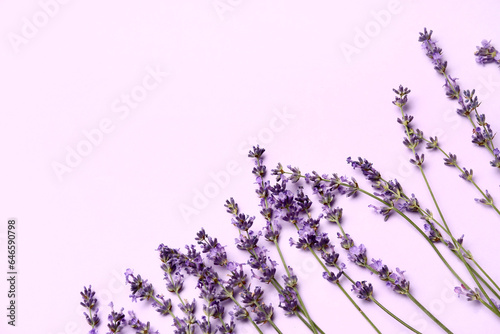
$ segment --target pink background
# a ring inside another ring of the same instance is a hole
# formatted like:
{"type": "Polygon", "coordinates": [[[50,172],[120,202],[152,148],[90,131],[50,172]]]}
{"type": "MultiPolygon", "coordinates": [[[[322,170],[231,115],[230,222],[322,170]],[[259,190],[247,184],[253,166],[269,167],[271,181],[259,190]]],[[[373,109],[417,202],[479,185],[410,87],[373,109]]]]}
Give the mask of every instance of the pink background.
{"type": "MultiPolygon", "coordinates": [[[[117,307],[133,308],[163,334],[171,332],[172,318],[160,319],[150,307],[130,302],[122,273],[129,267],[148,278],[161,290],[164,284],[155,249],[161,242],[177,248],[194,242],[194,235],[202,227],[226,245],[229,253],[242,258],[232,245],[237,232],[223,206],[226,199],[233,196],[248,215],[259,215],[251,170],[254,164],[245,155],[255,143],[266,148],[266,164],[273,169],[278,162],[300,167],[303,172],[351,174],[367,187],[361,175],[351,170],[344,161],[349,156],[366,156],[386,177],[395,177],[437,215],[415,169],[406,162],[411,155],[402,145],[403,132],[396,120],[399,111],[392,103],[392,88],[402,84],[411,88],[409,112],[416,117],[414,123],[429,135],[438,134],[445,150],[458,154],[460,163],[474,170],[477,182],[499,199],[499,173],[488,166],[489,154],[470,144],[471,126],[455,114],[456,102],[445,99],[442,79],[433,69],[416,39],[424,27],[432,29],[449,63],[449,71],[465,89],[476,89],[493,130],[500,128],[500,72],[494,65],[478,66],[472,57],[476,46],[486,37],[500,48],[499,2],[482,0],[472,4],[453,1],[261,1],[239,0],[173,1],[64,1],[60,0],[20,1],[0,1],[0,58],[1,162],[0,255],[6,273],[6,224],[9,217],[18,219],[18,327],[7,326],[5,315],[0,316],[0,333],[76,334],[89,332],[82,313],[79,290],[91,283],[101,301],[101,333],[105,333],[106,305],[112,299],[117,307]]],[[[500,321],[484,308],[460,300],[449,290],[458,284],[416,232],[396,216],[385,223],[366,206],[373,202],[361,197],[353,201],[339,199],[337,205],[344,207],[344,228],[357,242],[366,244],[369,257],[382,258],[390,267],[406,269],[415,296],[455,333],[498,333],[500,321]]],[[[466,234],[465,243],[495,278],[500,279],[498,263],[500,220],[493,210],[475,204],[476,190],[456,176],[457,172],[442,165],[439,153],[426,153],[428,174],[455,235],[466,234]]],[[[338,290],[322,279],[320,267],[307,255],[286,247],[287,258],[299,274],[304,295],[314,318],[327,333],[350,328],[358,334],[372,331],[338,290]]],[[[350,272],[374,284],[377,299],[424,333],[440,333],[439,329],[410,303],[397,296],[373,277],[350,265],[350,272]]],[[[405,333],[405,329],[374,307],[359,300],[360,304],[384,333],[405,333]]],[[[275,300],[276,321],[285,333],[298,333],[295,319],[285,319],[275,300]]],[[[6,305],[7,281],[0,279],[0,305],[6,305]]],[[[282,240],[283,247],[293,231],[285,227],[282,240]]],[[[330,225],[324,229],[334,236],[338,230],[330,225]]]]}

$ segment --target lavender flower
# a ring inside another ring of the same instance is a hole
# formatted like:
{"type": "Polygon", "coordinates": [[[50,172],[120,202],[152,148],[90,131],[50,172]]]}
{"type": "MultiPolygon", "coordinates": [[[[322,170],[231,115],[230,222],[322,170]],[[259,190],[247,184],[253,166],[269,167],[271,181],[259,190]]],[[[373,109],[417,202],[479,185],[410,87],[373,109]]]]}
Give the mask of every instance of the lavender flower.
{"type": "Polygon", "coordinates": [[[278,264],[266,255],[267,251],[264,247],[256,247],[250,257],[248,261],[249,266],[252,268],[252,277],[258,279],[264,283],[270,283],[274,278],[276,271],[276,265],[278,264]]]}
{"type": "MultiPolygon", "coordinates": [[[[398,89],[393,89],[394,93],[398,94],[400,96],[395,97],[395,99],[392,103],[397,106],[401,108],[402,108],[406,105],[407,101],[407,95],[412,91],[407,88],[404,88],[401,84],[398,89]]],[[[404,118],[406,120],[407,124],[411,122],[412,116],[404,118]]],[[[401,124],[405,123],[401,120],[398,120],[401,124]]]]}
{"type": "Polygon", "coordinates": [[[253,320],[258,324],[264,324],[264,323],[272,321],[274,313],[274,309],[271,304],[267,305],[263,303],[257,308],[256,312],[256,316],[253,320]]]}
{"type": "Polygon", "coordinates": [[[436,229],[434,223],[430,222],[425,224],[424,225],[424,229],[426,233],[427,231],[428,238],[433,242],[438,242],[442,240],[442,236],[440,232],[436,229]]]}
{"type": "Polygon", "coordinates": [[[438,138],[437,136],[433,137],[429,137],[429,141],[426,145],[426,149],[433,150],[433,149],[437,149],[439,147],[438,138]]]}
{"type": "Polygon", "coordinates": [[[356,294],[358,298],[370,301],[373,293],[373,288],[371,284],[371,283],[366,284],[366,280],[361,282],[357,281],[356,283],[352,285],[352,291],[356,294]]]}
{"type": "Polygon", "coordinates": [[[424,161],[424,154],[419,154],[415,153],[415,159],[410,159],[409,162],[417,166],[422,166],[424,161]]]}
{"type": "Polygon", "coordinates": [[[389,206],[379,207],[372,205],[370,205],[368,206],[375,210],[375,212],[376,212],[384,216],[384,221],[387,221],[389,218],[394,208],[393,206],[389,206]]]}
{"type": "MultiPolygon", "coordinates": [[[[496,147],[493,151],[494,159],[490,161],[490,165],[493,167],[500,168],[500,150],[497,148],[496,147]]],[[[493,138],[492,136],[491,138],[493,138]]]]}
{"type": "Polygon", "coordinates": [[[449,98],[454,99],[458,99],[461,97],[460,92],[460,86],[455,82],[459,79],[449,76],[444,85],[445,89],[445,93],[449,98]]]}
{"type": "Polygon", "coordinates": [[[133,311],[129,311],[129,315],[130,319],[127,324],[132,327],[135,330],[137,334],[159,334],[159,331],[152,331],[150,328],[150,321],[145,324],[139,320],[133,311]]]}
{"type": "Polygon", "coordinates": [[[131,285],[130,289],[132,293],[130,296],[135,303],[137,299],[144,300],[151,300],[154,296],[154,290],[152,284],[148,283],[148,280],[143,280],[140,275],[135,276],[132,269],[127,269],[125,273],[126,283],[131,285]]]}
{"type": "Polygon", "coordinates": [[[465,180],[471,182],[473,178],[473,171],[472,169],[468,170],[465,168],[463,168],[463,171],[459,176],[465,180]]]}
{"type": "Polygon", "coordinates": [[[279,302],[280,300],[279,307],[281,308],[285,311],[285,315],[290,316],[295,314],[299,309],[299,304],[296,293],[293,288],[289,287],[284,288],[279,295],[279,302]]]}
{"type": "Polygon", "coordinates": [[[110,306],[112,310],[108,317],[109,324],[107,324],[109,331],[107,334],[111,334],[118,333],[122,330],[126,323],[125,318],[125,316],[123,312],[125,308],[121,308],[120,312],[116,312],[113,307],[114,307],[113,303],[112,302],[108,305],[110,306]]]}
{"type": "Polygon", "coordinates": [[[443,74],[446,72],[447,62],[442,60],[442,49],[437,47],[436,42],[432,39],[432,35],[433,31],[428,32],[426,28],[424,28],[424,32],[419,33],[419,37],[418,41],[422,43],[422,48],[426,51],[426,55],[430,58],[434,66],[434,69],[440,73],[443,74]]]}
{"type": "Polygon", "coordinates": [[[410,282],[405,278],[404,273],[406,271],[402,271],[398,268],[396,268],[396,273],[392,272],[389,276],[390,280],[387,284],[387,286],[390,286],[393,290],[394,291],[400,294],[407,294],[409,290],[410,284],[410,282]]]}
{"type": "Polygon", "coordinates": [[[390,271],[386,264],[385,266],[380,259],[378,260],[373,259],[369,266],[372,270],[372,272],[376,273],[382,281],[387,281],[386,285],[391,288],[397,293],[405,295],[409,293],[410,282],[405,279],[404,272],[397,268],[395,272],[390,271]]]}
{"type": "MultiPolygon", "coordinates": [[[[475,96],[475,90],[469,91],[471,90],[465,90],[463,93],[463,98],[459,99],[459,103],[461,107],[460,109],[457,109],[457,113],[462,116],[467,117],[471,114],[472,111],[476,111],[480,104],[478,100],[477,96],[475,96]]],[[[484,115],[480,117],[484,118],[484,115]]],[[[482,121],[484,124],[484,120],[482,121]]]]}
{"type": "Polygon", "coordinates": [[[348,159],[347,157],[347,163],[351,164],[354,170],[355,169],[360,169],[365,177],[370,181],[375,182],[379,181],[381,178],[381,176],[379,172],[373,168],[373,164],[371,163],[367,160],[360,157],[359,157],[357,161],[353,160],[349,157],[348,159]]]}
{"type": "Polygon", "coordinates": [[[500,63],[500,53],[496,50],[494,46],[491,45],[491,41],[483,40],[482,39],[481,46],[477,46],[477,51],[474,53],[476,57],[476,62],[483,65],[488,63],[495,62],[500,63]]]}
{"type": "Polygon", "coordinates": [[[232,317],[231,315],[231,319],[229,323],[227,322],[223,323],[222,325],[218,327],[218,329],[220,332],[221,333],[235,333],[236,324],[235,324],[233,315],[232,317]]]}
{"type": "Polygon", "coordinates": [[[479,203],[491,206],[493,205],[493,199],[491,195],[489,194],[488,190],[485,190],[485,194],[486,198],[480,198],[482,199],[475,198],[475,201],[479,203]]]}
{"type": "MultiPolygon", "coordinates": [[[[252,227],[255,217],[250,217],[247,215],[242,214],[238,214],[233,217],[231,221],[233,225],[237,227],[239,230],[243,231],[247,231],[252,227]]],[[[232,198],[230,199],[234,201],[232,198]]],[[[236,205],[236,209],[237,211],[237,207],[236,205]]]]}
{"type": "Polygon", "coordinates": [[[253,293],[250,289],[246,289],[241,293],[242,301],[246,306],[250,307],[254,307],[261,304],[264,292],[264,290],[259,286],[255,286],[253,293]]]}
{"type": "Polygon", "coordinates": [[[471,301],[480,300],[481,298],[480,294],[479,289],[476,288],[474,292],[472,289],[468,289],[463,285],[459,286],[461,287],[455,287],[454,292],[457,293],[457,294],[459,298],[463,296],[468,300],[466,301],[471,301]]]}
{"type": "Polygon", "coordinates": [[[348,234],[343,235],[339,233],[337,233],[338,238],[342,239],[341,240],[341,247],[347,250],[354,246],[354,242],[350,235],[348,234]]]}
{"type": "Polygon", "coordinates": [[[336,274],[335,274],[332,272],[323,272],[322,277],[328,281],[329,282],[334,284],[338,284],[340,283],[340,279],[343,274],[343,271],[341,270],[336,274]]]}
{"type": "Polygon", "coordinates": [[[457,158],[455,154],[449,153],[447,157],[445,158],[444,159],[444,164],[448,166],[457,166],[457,158]]]}
{"type": "Polygon", "coordinates": [[[348,255],[348,259],[356,264],[361,266],[365,266],[367,263],[366,250],[365,246],[362,244],[358,246],[354,246],[350,247],[348,255]]]}
{"type": "Polygon", "coordinates": [[[79,304],[87,309],[89,313],[84,312],[87,322],[92,328],[93,331],[100,324],[100,320],[98,316],[97,299],[94,297],[96,293],[92,289],[90,284],[88,288],[84,286],[84,290],[80,293],[83,299],[83,301],[79,304]]]}

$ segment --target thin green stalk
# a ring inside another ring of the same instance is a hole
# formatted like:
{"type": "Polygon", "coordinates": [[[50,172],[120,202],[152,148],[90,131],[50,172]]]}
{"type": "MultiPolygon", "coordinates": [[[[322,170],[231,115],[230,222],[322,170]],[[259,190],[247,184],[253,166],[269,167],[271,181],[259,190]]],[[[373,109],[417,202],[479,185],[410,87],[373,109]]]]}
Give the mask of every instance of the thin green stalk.
{"type": "Polygon", "coordinates": [[[418,166],[420,170],[422,176],[425,182],[429,192],[437,209],[442,221],[444,225],[446,230],[451,234],[451,231],[448,226],[439,205],[438,204],[433,192],[428,181],[424,171],[423,170],[422,166],[418,166]]]}
{"type": "Polygon", "coordinates": [[[171,315],[175,322],[178,322],[176,323],[180,326],[178,327],[182,327],[182,325],[179,320],[171,310],[168,310],[169,315],[171,315]]]}
{"type": "MultiPolygon", "coordinates": [[[[474,258],[471,259],[473,262],[477,267],[488,279],[494,285],[499,292],[500,290],[500,288],[495,282],[483,269],[476,261],[474,258]]],[[[500,296],[497,294],[494,295],[498,296],[496,297],[500,299],[500,296]]],[[[491,288],[488,289],[492,290],[491,288]]]]}
{"type": "Polygon", "coordinates": [[[397,321],[407,328],[412,332],[422,334],[422,333],[418,331],[399,318],[387,309],[377,300],[372,296],[369,296],[370,300],[372,301],[383,310],[397,321]]]}
{"type": "Polygon", "coordinates": [[[365,318],[376,332],[381,334],[380,330],[376,327],[373,323],[366,315],[351,297],[343,287],[342,287],[340,283],[335,284],[339,287],[344,294],[351,302],[357,309],[365,318]]]}
{"type": "Polygon", "coordinates": [[[417,299],[415,299],[413,295],[408,291],[406,294],[410,299],[411,300],[425,313],[437,324],[447,333],[452,334],[454,333],[449,330],[449,329],[436,318],[421,304],[419,303],[417,299]]]}
{"type": "MultiPolygon", "coordinates": [[[[300,312],[295,312],[295,313],[299,318],[303,322],[307,325],[312,332],[312,328],[311,325],[308,324],[306,319],[304,318],[300,312]]],[[[312,325],[321,333],[324,334],[326,333],[313,321],[312,325]]]]}

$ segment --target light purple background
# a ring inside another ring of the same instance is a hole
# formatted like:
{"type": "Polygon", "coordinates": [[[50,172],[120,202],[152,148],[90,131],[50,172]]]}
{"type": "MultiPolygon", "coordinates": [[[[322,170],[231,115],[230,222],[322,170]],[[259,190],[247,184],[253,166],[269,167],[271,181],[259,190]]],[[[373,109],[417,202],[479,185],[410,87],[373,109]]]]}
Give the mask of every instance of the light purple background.
{"type": "MultiPolygon", "coordinates": [[[[133,308],[163,334],[171,332],[172,318],[162,319],[143,304],[131,305],[122,275],[129,266],[162,288],[164,284],[155,249],[161,242],[179,248],[192,240],[201,226],[227,246],[230,255],[243,256],[232,247],[236,232],[222,203],[233,196],[247,214],[258,215],[251,162],[245,155],[252,144],[266,147],[266,163],[270,169],[280,162],[300,167],[303,172],[337,173],[363,177],[346,166],[345,157],[366,156],[386,177],[395,177],[437,215],[416,171],[407,162],[410,153],[401,145],[403,134],[396,120],[399,111],[391,103],[394,95],[391,89],[401,83],[411,88],[410,111],[416,123],[427,135],[439,134],[444,149],[459,154],[459,163],[474,170],[478,183],[500,199],[498,172],[489,167],[489,154],[470,144],[471,126],[455,115],[456,103],[445,99],[442,82],[416,41],[423,26],[433,29],[448,62],[451,75],[466,89],[476,88],[493,129],[500,128],[500,71],[493,65],[482,67],[474,62],[473,51],[484,37],[500,47],[497,1],[464,2],[448,1],[368,1],[364,2],[212,0],[200,1],[49,1],[5,1],[0,2],[1,153],[1,268],[6,273],[6,224],[9,217],[18,219],[18,326],[12,329],[1,311],[0,333],[76,334],[88,332],[78,294],[84,285],[92,284],[101,300],[101,316],[104,322],[110,298],[119,307],[133,308]],[[73,149],[88,154],[79,160],[69,156],[73,149]],[[94,144],[85,146],[86,133],[94,134],[94,144]],[[126,94],[141,102],[126,105],[126,94]],[[67,169],[54,172],[64,164],[67,169]]],[[[416,297],[456,333],[497,333],[500,321],[486,310],[459,299],[450,291],[457,283],[418,234],[396,216],[385,223],[366,206],[373,202],[361,197],[351,202],[340,198],[336,205],[344,207],[344,227],[358,243],[366,244],[369,257],[381,258],[390,266],[405,269],[416,297]]],[[[456,236],[466,233],[465,243],[495,278],[500,279],[498,263],[500,219],[494,212],[472,201],[478,194],[451,169],[443,167],[439,153],[427,154],[429,177],[456,236]]],[[[329,285],[320,277],[321,269],[307,256],[287,247],[286,254],[300,276],[305,299],[315,320],[327,333],[352,328],[355,333],[371,332],[367,324],[334,286],[329,285]]],[[[410,303],[383,286],[381,282],[350,265],[354,277],[373,281],[378,299],[424,333],[440,333],[439,329],[410,303]]],[[[405,333],[403,329],[372,305],[358,301],[384,333],[405,333]]],[[[275,299],[276,321],[286,334],[304,332],[294,319],[284,319],[275,299]]],[[[0,279],[0,305],[6,305],[6,280],[0,279]]],[[[282,242],[284,247],[293,230],[285,227],[282,242]]],[[[338,230],[330,225],[325,230],[335,235],[338,230]]]]}

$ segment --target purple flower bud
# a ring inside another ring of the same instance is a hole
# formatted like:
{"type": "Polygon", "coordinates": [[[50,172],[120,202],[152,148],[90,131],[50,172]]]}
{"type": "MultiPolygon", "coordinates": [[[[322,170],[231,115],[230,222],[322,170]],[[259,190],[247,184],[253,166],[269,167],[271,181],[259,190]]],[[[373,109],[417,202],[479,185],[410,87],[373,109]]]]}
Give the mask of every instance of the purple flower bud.
{"type": "Polygon", "coordinates": [[[459,298],[463,296],[464,297],[469,301],[473,301],[481,299],[479,289],[476,288],[474,292],[472,289],[468,289],[463,285],[459,286],[461,287],[455,287],[454,292],[457,293],[459,298]]]}
{"type": "Polygon", "coordinates": [[[373,293],[373,288],[371,284],[371,283],[366,284],[366,280],[361,282],[357,281],[356,283],[352,285],[352,291],[356,294],[358,298],[366,300],[371,300],[370,296],[371,297],[373,293]]]}
{"type": "Polygon", "coordinates": [[[496,50],[494,46],[491,45],[491,41],[483,40],[482,39],[481,46],[477,46],[477,51],[474,53],[476,57],[476,62],[483,65],[488,63],[495,62],[500,63],[500,53],[496,50]]]}

